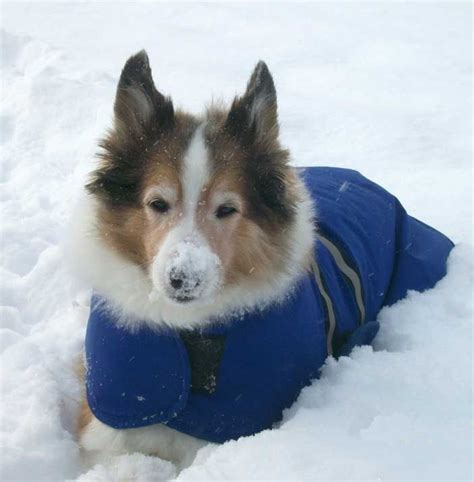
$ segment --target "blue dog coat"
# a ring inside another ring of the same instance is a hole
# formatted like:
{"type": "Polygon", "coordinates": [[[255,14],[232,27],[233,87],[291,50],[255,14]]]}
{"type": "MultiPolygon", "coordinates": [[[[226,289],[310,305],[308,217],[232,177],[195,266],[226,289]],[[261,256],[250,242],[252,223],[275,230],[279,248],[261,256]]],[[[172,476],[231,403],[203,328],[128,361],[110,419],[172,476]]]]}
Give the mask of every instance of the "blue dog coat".
{"type": "Polygon", "coordinates": [[[303,276],[284,301],[224,322],[214,322],[202,329],[179,333],[170,329],[153,329],[145,325],[133,333],[118,325],[98,295],[93,296],[86,338],[86,382],[88,403],[95,416],[105,424],[120,429],[139,427],[160,423],[195,437],[218,443],[259,432],[281,419],[282,411],[294,402],[302,388],[316,378],[328,354],[347,355],[354,346],[371,343],[378,330],[377,315],[383,306],[389,305],[404,297],[408,290],[422,291],[431,287],[446,274],[446,261],[453,243],[441,233],[408,215],[396,198],[352,169],[322,168],[306,168],[301,173],[318,207],[318,236],[314,250],[313,272],[303,276]]]}

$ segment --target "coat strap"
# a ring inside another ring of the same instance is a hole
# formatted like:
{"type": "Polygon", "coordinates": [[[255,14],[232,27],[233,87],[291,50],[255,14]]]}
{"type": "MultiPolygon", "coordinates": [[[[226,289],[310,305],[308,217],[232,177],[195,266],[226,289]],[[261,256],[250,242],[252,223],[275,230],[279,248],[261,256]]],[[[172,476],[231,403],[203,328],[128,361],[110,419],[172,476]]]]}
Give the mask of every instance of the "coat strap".
{"type": "Polygon", "coordinates": [[[180,336],[187,350],[191,371],[191,391],[212,395],[217,388],[219,370],[223,355],[226,339],[225,335],[207,335],[197,330],[181,330],[180,336]]]}
{"type": "Polygon", "coordinates": [[[329,356],[333,356],[333,339],[336,326],[336,319],[333,304],[331,299],[325,287],[322,279],[320,270],[317,262],[313,256],[311,263],[312,269],[316,284],[319,290],[325,304],[328,318],[329,324],[327,335],[327,352],[329,356]]]}
{"type": "Polygon", "coordinates": [[[338,268],[346,277],[352,285],[356,302],[359,310],[360,318],[360,324],[364,323],[366,314],[365,309],[362,292],[362,287],[360,278],[358,274],[346,261],[340,251],[334,243],[320,234],[321,233],[317,233],[317,237],[328,250],[332,256],[338,268]]]}

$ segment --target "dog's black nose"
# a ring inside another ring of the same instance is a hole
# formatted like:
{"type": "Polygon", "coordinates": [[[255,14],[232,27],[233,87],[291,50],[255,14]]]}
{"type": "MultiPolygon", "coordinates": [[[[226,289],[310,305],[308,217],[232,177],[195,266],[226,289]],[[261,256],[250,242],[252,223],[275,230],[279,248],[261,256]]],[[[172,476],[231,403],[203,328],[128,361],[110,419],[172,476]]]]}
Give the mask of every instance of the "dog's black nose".
{"type": "Polygon", "coordinates": [[[184,283],[183,276],[180,276],[176,273],[171,273],[170,276],[170,283],[173,288],[177,290],[181,289],[184,283]]]}
{"type": "Polygon", "coordinates": [[[197,288],[201,283],[200,277],[193,273],[187,274],[180,270],[174,270],[170,271],[169,280],[171,287],[178,291],[191,292],[197,288]]]}

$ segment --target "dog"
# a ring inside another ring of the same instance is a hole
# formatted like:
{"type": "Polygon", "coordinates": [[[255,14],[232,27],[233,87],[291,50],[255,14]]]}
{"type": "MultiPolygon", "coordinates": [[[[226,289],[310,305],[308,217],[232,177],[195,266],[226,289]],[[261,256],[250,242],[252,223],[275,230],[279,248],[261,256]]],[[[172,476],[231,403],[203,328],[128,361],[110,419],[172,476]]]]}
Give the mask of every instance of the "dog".
{"type": "Polygon", "coordinates": [[[212,104],[201,117],[175,110],[172,101],[155,88],[147,55],[143,50],[129,59],[122,70],[115,99],[113,128],[101,142],[100,162],[86,185],[87,194],[77,228],[77,259],[94,290],[85,343],[85,395],[79,422],[79,440],[86,451],[100,453],[143,452],[188,465],[198,449],[208,442],[220,443],[265,430],[281,419],[283,410],[294,402],[302,388],[316,378],[327,356],[348,355],[354,346],[370,344],[378,331],[377,315],[380,309],[404,297],[408,290],[427,290],[446,274],[446,261],[453,244],[444,235],[408,215],[395,197],[355,171],[328,167],[292,168],[288,151],[280,144],[276,90],[268,67],[261,61],[256,65],[243,95],[235,98],[229,108],[212,104]]]}

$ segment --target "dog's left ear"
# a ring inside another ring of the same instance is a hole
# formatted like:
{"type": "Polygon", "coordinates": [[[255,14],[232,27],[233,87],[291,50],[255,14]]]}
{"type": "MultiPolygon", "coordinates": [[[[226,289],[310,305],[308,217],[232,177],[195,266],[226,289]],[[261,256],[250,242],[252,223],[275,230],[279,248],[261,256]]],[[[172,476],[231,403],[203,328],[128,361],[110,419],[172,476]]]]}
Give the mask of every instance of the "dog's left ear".
{"type": "Polygon", "coordinates": [[[277,113],[277,103],[276,92],[273,80],[267,65],[263,61],[259,61],[254,70],[248,82],[245,94],[241,97],[235,98],[229,112],[226,124],[226,129],[234,136],[246,144],[251,144],[256,143],[263,146],[270,145],[276,141],[278,137],[279,129],[277,113]]]}

